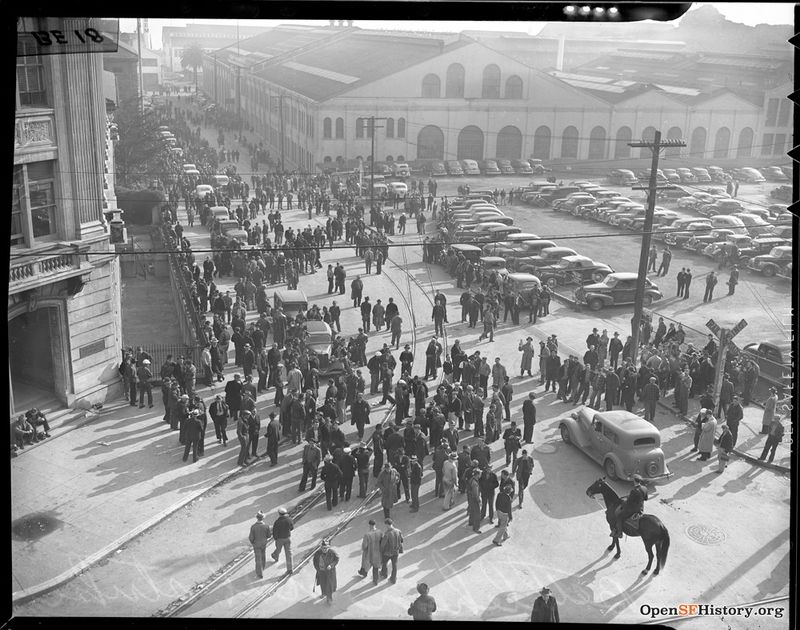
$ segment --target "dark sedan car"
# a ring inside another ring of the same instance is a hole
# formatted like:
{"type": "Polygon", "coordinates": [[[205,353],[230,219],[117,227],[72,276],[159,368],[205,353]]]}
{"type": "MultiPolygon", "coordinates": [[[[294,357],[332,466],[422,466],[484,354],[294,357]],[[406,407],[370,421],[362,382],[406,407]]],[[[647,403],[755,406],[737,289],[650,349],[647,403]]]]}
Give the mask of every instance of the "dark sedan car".
{"type": "Polygon", "coordinates": [[[537,271],[538,276],[542,282],[553,288],[559,285],[570,284],[583,284],[587,282],[601,282],[606,276],[615,270],[603,263],[598,263],[585,256],[577,255],[571,255],[564,257],[552,266],[539,267],[537,271]]]}

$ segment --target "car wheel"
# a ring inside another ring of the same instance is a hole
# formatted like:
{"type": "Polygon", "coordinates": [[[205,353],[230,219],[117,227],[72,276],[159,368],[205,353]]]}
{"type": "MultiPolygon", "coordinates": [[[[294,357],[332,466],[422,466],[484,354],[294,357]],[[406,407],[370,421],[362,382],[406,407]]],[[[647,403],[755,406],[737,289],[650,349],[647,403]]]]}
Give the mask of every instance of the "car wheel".
{"type": "Polygon", "coordinates": [[[767,277],[773,277],[776,273],[776,268],[771,265],[767,265],[769,266],[765,266],[762,270],[763,275],[767,277]]]}
{"type": "Polygon", "coordinates": [[[546,279],[546,284],[551,288],[555,288],[557,285],[557,279],[554,277],[550,277],[546,279]]]}
{"type": "Polygon", "coordinates": [[[594,298],[589,301],[589,308],[594,311],[598,311],[602,309],[603,307],[603,302],[602,300],[598,298],[594,298]]]}
{"type": "Polygon", "coordinates": [[[561,424],[560,428],[560,432],[562,440],[567,444],[571,444],[571,439],[570,435],[569,430],[566,425],[561,424]]]}
{"type": "Polygon", "coordinates": [[[643,305],[647,307],[651,306],[653,302],[653,298],[652,295],[645,295],[643,299],[643,305]]]}
{"type": "Polygon", "coordinates": [[[607,459],[604,463],[604,468],[606,475],[609,479],[613,480],[617,479],[616,471],[616,467],[612,459],[607,459]]]}

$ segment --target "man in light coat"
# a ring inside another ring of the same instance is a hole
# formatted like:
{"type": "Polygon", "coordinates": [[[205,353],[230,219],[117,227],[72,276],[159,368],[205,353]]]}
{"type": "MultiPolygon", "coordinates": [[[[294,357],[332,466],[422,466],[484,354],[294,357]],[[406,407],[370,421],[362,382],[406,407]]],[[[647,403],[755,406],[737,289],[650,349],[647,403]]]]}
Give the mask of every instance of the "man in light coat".
{"type": "Polygon", "coordinates": [[[709,413],[705,422],[703,423],[700,437],[698,441],[699,461],[705,461],[709,459],[713,450],[715,433],[717,422],[713,415],[709,413]]]}
{"type": "Polygon", "coordinates": [[[457,461],[458,456],[454,449],[449,455],[442,468],[442,482],[444,493],[442,505],[444,510],[448,510],[452,508],[455,500],[455,493],[458,481],[457,461]]]}
{"type": "Polygon", "coordinates": [[[397,486],[400,480],[399,474],[388,461],[384,463],[383,469],[378,476],[377,481],[377,486],[381,491],[381,504],[383,509],[384,517],[389,518],[391,509],[397,500],[397,486]]]}
{"type": "Polygon", "coordinates": [[[372,567],[372,576],[373,584],[377,585],[379,578],[379,571],[382,563],[381,548],[381,541],[383,533],[376,529],[376,522],[372,519],[368,521],[369,527],[369,531],[365,533],[362,542],[362,552],[361,567],[357,573],[363,577],[367,577],[367,567],[372,567]]]}

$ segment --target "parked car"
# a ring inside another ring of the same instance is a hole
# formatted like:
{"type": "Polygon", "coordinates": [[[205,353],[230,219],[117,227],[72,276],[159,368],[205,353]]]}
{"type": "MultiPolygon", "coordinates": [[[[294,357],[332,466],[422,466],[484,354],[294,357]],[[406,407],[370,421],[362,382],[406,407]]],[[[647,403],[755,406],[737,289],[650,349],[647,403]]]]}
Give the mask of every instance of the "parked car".
{"type": "Polygon", "coordinates": [[[684,168],[677,168],[676,171],[682,183],[692,184],[698,182],[697,176],[693,173],[691,169],[683,167],[684,168]]]}
{"type": "Polygon", "coordinates": [[[594,197],[591,194],[582,192],[575,192],[577,193],[572,193],[560,199],[556,199],[552,204],[552,210],[557,212],[562,211],[568,212],[577,205],[583,203],[591,203],[595,201],[594,197]]]}
{"type": "Polygon", "coordinates": [[[656,198],[660,200],[671,201],[677,200],[683,197],[691,195],[692,191],[680,185],[672,185],[671,187],[657,191],[656,198]]]}
{"type": "MultiPolygon", "coordinates": [[[[657,169],[656,174],[656,183],[659,185],[663,185],[669,183],[669,182],[661,169],[657,169]]],[[[637,175],[640,180],[644,182],[649,182],[650,178],[650,168],[640,171],[637,175]]]]}
{"type": "Polygon", "coordinates": [[[578,254],[572,248],[556,246],[542,249],[538,255],[525,257],[524,260],[518,260],[518,267],[520,271],[535,273],[539,268],[552,265],[559,260],[567,256],[573,256],[578,254]]]}
{"type": "Polygon", "coordinates": [[[553,288],[559,285],[570,284],[583,284],[587,282],[600,282],[606,276],[615,270],[603,263],[596,262],[586,256],[578,255],[571,255],[562,258],[552,266],[538,268],[537,274],[542,282],[553,288]]]}
{"type": "Polygon", "coordinates": [[[716,215],[710,218],[712,227],[717,229],[722,228],[728,228],[737,234],[747,234],[747,231],[742,220],[736,216],[728,215],[716,215]]]}
{"type": "Polygon", "coordinates": [[[758,215],[746,212],[738,212],[733,215],[742,221],[748,233],[752,236],[757,236],[767,234],[772,232],[773,226],[758,215]]]}
{"type": "Polygon", "coordinates": [[[505,258],[497,256],[482,256],[479,260],[479,267],[488,272],[496,271],[501,277],[506,276],[509,272],[507,268],[507,263],[505,258]]]}
{"type": "Polygon", "coordinates": [[[792,198],[792,186],[788,185],[782,185],[772,190],[771,190],[769,194],[771,198],[779,199],[786,202],[791,202],[792,198]]]}
{"type": "Polygon", "coordinates": [[[713,182],[722,183],[726,183],[728,180],[728,176],[722,168],[718,166],[708,166],[707,170],[713,182]]]}
{"type": "MultiPolygon", "coordinates": [[[[597,311],[605,307],[634,304],[635,298],[638,274],[631,272],[614,272],[606,276],[602,282],[582,286],[576,289],[574,296],[577,304],[586,305],[592,310],[597,311]]],[[[648,306],[663,297],[657,286],[649,278],[645,278],[644,306],[648,306]]]]}
{"type": "Polygon", "coordinates": [[[742,247],[739,243],[744,243],[743,239],[750,238],[740,235],[736,235],[728,238],[731,242],[735,243],[737,249],[732,251],[730,247],[725,253],[736,262],[746,266],[753,257],[768,254],[775,247],[787,245],[791,245],[791,241],[786,239],[769,235],[752,238],[746,247],[742,247]]]}
{"type": "Polygon", "coordinates": [[[515,170],[511,163],[511,161],[507,159],[497,159],[496,163],[501,173],[505,175],[515,175],[515,170]]]}
{"type": "Polygon", "coordinates": [[[479,166],[477,161],[469,159],[464,159],[460,161],[462,169],[464,174],[469,176],[476,175],[480,175],[481,173],[479,166]]]}
{"type": "Polygon", "coordinates": [[[749,261],[747,268],[760,273],[767,277],[771,277],[783,271],[788,264],[792,262],[792,247],[788,245],[773,247],[769,254],[757,256],[749,261]]]}
{"type": "Polygon", "coordinates": [[[534,158],[530,158],[528,161],[531,168],[534,174],[543,174],[550,171],[552,169],[547,168],[541,159],[534,158]]]}
{"type": "Polygon", "coordinates": [[[540,254],[545,249],[557,247],[556,243],[550,240],[542,239],[531,241],[526,241],[516,244],[509,253],[508,256],[511,259],[510,264],[517,260],[520,264],[524,264],[523,260],[527,263],[527,259],[540,254]]]}
{"type": "Polygon", "coordinates": [[[711,230],[706,233],[700,234],[695,234],[682,243],[681,247],[688,251],[693,251],[697,253],[703,253],[704,249],[710,244],[724,241],[730,236],[735,235],[730,229],[719,229],[717,230],[711,230]]]}
{"type": "Polygon", "coordinates": [[[780,167],[776,166],[770,166],[766,167],[759,168],[760,173],[769,181],[788,181],[789,177],[782,171],[780,167]]]}
{"type": "Polygon", "coordinates": [[[632,170],[624,169],[613,169],[609,175],[609,179],[612,184],[622,186],[630,186],[638,184],[638,179],[632,170]]]}
{"type": "Polygon", "coordinates": [[[511,164],[517,174],[523,175],[532,174],[534,172],[529,162],[525,160],[518,160],[516,159],[511,161],[511,164]]]}
{"type": "Polygon", "coordinates": [[[777,273],[775,277],[791,281],[793,280],[793,263],[790,263],[777,273]]]}
{"type": "Polygon", "coordinates": [[[654,230],[652,238],[659,241],[665,241],[667,236],[674,232],[680,232],[689,228],[687,227],[693,223],[702,223],[710,227],[710,219],[684,218],[678,218],[670,225],[657,226],[654,230]]]}
{"type": "Polygon", "coordinates": [[[464,226],[464,229],[459,229],[455,235],[457,240],[466,242],[477,245],[488,242],[492,240],[503,240],[493,238],[492,228],[504,228],[508,227],[503,223],[491,221],[468,226],[464,226]]]}
{"type": "Polygon", "coordinates": [[[632,202],[618,205],[614,210],[606,212],[603,217],[603,220],[610,225],[618,225],[618,217],[623,216],[627,216],[633,213],[638,212],[644,213],[645,209],[643,205],[632,202]]]}
{"type": "Polygon", "coordinates": [[[714,203],[701,205],[697,210],[698,213],[704,216],[711,217],[717,215],[733,214],[733,213],[742,211],[742,206],[741,202],[735,199],[717,199],[714,203]]]}
{"type": "Polygon", "coordinates": [[[451,249],[458,254],[462,255],[471,262],[477,263],[482,254],[481,248],[479,246],[465,243],[459,243],[451,246],[451,249]]]}
{"type": "Polygon", "coordinates": [[[541,193],[534,199],[534,205],[538,207],[546,207],[552,205],[552,203],[558,199],[564,198],[573,193],[580,192],[580,189],[574,186],[565,186],[563,187],[558,187],[554,190],[545,193],[541,193]]]}
{"type": "Polygon", "coordinates": [[[742,252],[749,252],[752,240],[749,236],[729,234],[726,239],[712,242],[705,246],[700,252],[705,256],[713,259],[718,262],[727,259],[734,263],[738,263],[742,262],[742,252]]]}
{"type": "Polygon", "coordinates": [[[647,480],[654,481],[669,478],[671,474],[667,467],[664,454],[661,448],[661,437],[658,429],[652,424],[634,413],[622,410],[599,412],[590,407],[582,406],[560,421],[559,430],[564,443],[573,445],[581,450],[603,467],[606,476],[611,479],[631,479],[635,473],[647,480]]]}
{"type": "Polygon", "coordinates": [[[783,238],[787,240],[791,241],[793,236],[793,229],[792,225],[775,225],[773,227],[771,235],[777,237],[783,238]]]}
{"type": "Polygon", "coordinates": [[[530,233],[519,232],[508,236],[505,241],[487,244],[483,248],[484,255],[489,256],[511,257],[511,253],[519,252],[522,244],[529,241],[535,241],[540,240],[540,236],[530,233]]]}
{"type": "Polygon", "coordinates": [[[694,237],[710,234],[712,229],[711,224],[704,222],[694,222],[687,225],[684,231],[671,231],[665,236],[664,242],[673,247],[681,247],[689,240],[694,237]]]}
{"type": "Polygon", "coordinates": [[[430,176],[435,177],[443,177],[447,175],[447,171],[443,162],[436,161],[431,163],[429,168],[430,176]]]}
{"type": "Polygon", "coordinates": [[[698,183],[707,183],[713,181],[707,169],[699,167],[692,167],[690,170],[695,177],[698,183]]]}
{"type": "Polygon", "coordinates": [[[445,163],[447,172],[450,176],[460,176],[464,175],[464,172],[459,161],[457,160],[450,160],[445,163]]]}
{"type": "Polygon", "coordinates": [[[393,181],[388,184],[390,190],[397,195],[406,195],[408,192],[408,186],[403,182],[393,181]]]}
{"type": "MultiPolygon", "coordinates": [[[[675,211],[667,210],[658,210],[654,212],[653,221],[653,228],[655,229],[660,226],[671,226],[680,216],[675,211]]],[[[643,230],[645,219],[644,215],[620,221],[620,225],[630,230],[635,231],[643,230]]]]}
{"type": "Polygon", "coordinates": [[[791,388],[792,376],[792,345],[790,341],[764,341],[747,344],[742,349],[742,354],[751,358],[759,365],[760,377],[779,389],[779,393],[791,388]]]}
{"type": "Polygon", "coordinates": [[[681,178],[675,169],[663,169],[663,174],[669,183],[673,183],[676,184],[681,182],[681,178]]]}
{"type": "Polygon", "coordinates": [[[744,167],[744,168],[733,169],[733,178],[746,183],[761,183],[766,181],[763,175],[754,168],[750,167],[744,167]]]}
{"type": "Polygon", "coordinates": [[[395,177],[406,178],[411,176],[410,166],[406,163],[399,163],[397,162],[392,164],[392,172],[395,177]]]}
{"type": "Polygon", "coordinates": [[[485,176],[491,176],[500,175],[501,172],[496,161],[487,159],[480,162],[479,165],[480,173],[485,176]]]}
{"type": "Polygon", "coordinates": [[[302,343],[307,352],[315,354],[319,365],[319,376],[322,378],[333,378],[345,373],[345,368],[343,362],[339,359],[332,359],[331,354],[332,336],[330,327],[326,322],[317,320],[308,320],[305,324],[307,335],[302,343]]]}

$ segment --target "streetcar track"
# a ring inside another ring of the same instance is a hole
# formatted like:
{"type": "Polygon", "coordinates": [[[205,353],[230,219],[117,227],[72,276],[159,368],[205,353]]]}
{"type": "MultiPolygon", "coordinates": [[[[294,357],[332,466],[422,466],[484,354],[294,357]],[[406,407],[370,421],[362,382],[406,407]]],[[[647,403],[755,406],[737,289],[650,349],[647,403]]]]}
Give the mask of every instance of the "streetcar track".
{"type": "MultiPolygon", "coordinates": [[[[154,613],[152,617],[174,617],[189,610],[193,605],[225,583],[227,579],[252,561],[254,553],[251,547],[240,553],[205,579],[199,582],[187,593],[154,613]]],[[[408,286],[408,298],[397,282],[386,273],[385,277],[397,289],[403,303],[408,310],[414,323],[411,329],[411,344],[415,354],[417,347],[417,333],[411,293],[411,282],[413,281],[432,305],[433,300],[419,282],[406,268],[392,263],[406,275],[408,286]]],[[[266,590],[251,598],[234,613],[233,618],[242,618],[262,602],[273,595],[282,586],[287,583],[292,574],[285,574],[266,590]]],[[[343,531],[379,494],[377,487],[355,508],[335,525],[324,538],[330,540],[343,531]]],[[[324,497],[324,489],[320,488],[316,493],[298,503],[290,510],[289,514],[295,522],[303,518],[324,497]]],[[[310,561],[319,546],[315,545],[294,568],[293,574],[310,561]]],[[[388,422],[392,413],[396,408],[396,403],[387,409],[383,422],[388,422]]],[[[404,251],[404,263],[406,259],[404,251]]]]}

